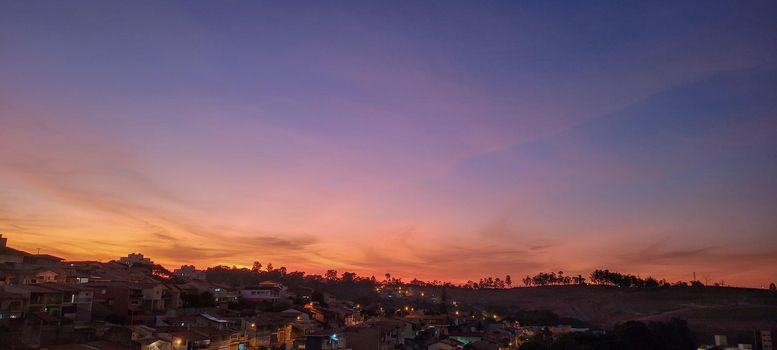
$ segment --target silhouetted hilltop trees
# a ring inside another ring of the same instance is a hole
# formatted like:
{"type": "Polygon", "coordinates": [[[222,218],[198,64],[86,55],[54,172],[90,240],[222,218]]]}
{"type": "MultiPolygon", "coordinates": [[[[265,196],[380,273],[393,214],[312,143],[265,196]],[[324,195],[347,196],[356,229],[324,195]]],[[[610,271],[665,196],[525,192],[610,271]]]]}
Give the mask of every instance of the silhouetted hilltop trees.
{"type": "Polygon", "coordinates": [[[628,274],[623,274],[615,272],[611,272],[605,269],[606,270],[596,270],[591,273],[590,279],[592,283],[602,285],[610,285],[622,287],[658,287],[666,282],[660,282],[652,277],[650,277],[643,279],[637,276],[628,274]]]}
{"type": "MultiPolygon", "coordinates": [[[[512,277],[508,274],[504,278],[496,277],[484,277],[476,282],[471,280],[461,284],[455,284],[448,282],[436,280],[428,282],[413,278],[410,282],[403,282],[401,278],[394,277],[389,273],[385,273],[385,279],[379,280],[373,276],[369,277],[361,276],[353,272],[344,272],[340,274],[337,270],[331,269],[327,270],[324,275],[310,274],[299,271],[288,272],[285,267],[274,268],[270,262],[265,266],[256,261],[251,269],[225,266],[217,266],[206,269],[206,279],[211,282],[239,286],[254,285],[262,281],[269,280],[277,281],[290,286],[303,286],[312,288],[337,289],[341,286],[374,288],[379,285],[398,286],[406,285],[421,287],[454,287],[470,289],[502,289],[514,287],[512,277]]],[[[688,282],[680,281],[672,283],[649,276],[645,278],[630,274],[621,273],[604,269],[596,269],[587,278],[582,275],[567,275],[563,271],[551,272],[541,272],[533,276],[526,276],[521,280],[526,287],[558,285],[592,285],[615,286],[625,288],[648,288],[673,286],[684,287],[701,287],[705,285],[699,281],[692,281],[688,282]]],[[[154,270],[157,276],[172,276],[160,266],[154,270]]],[[[721,282],[713,284],[717,286],[725,285],[721,282]]]]}
{"type": "MultiPolygon", "coordinates": [[[[658,280],[652,277],[642,278],[635,275],[619,273],[606,269],[602,270],[598,269],[590,273],[589,280],[581,275],[575,276],[570,276],[564,275],[563,271],[545,273],[541,272],[533,276],[527,276],[522,279],[523,284],[528,287],[533,286],[564,285],[584,285],[589,284],[598,285],[615,286],[625,288],[650,288],[666,286],[686,286],[701,287],[705,285],[696,280],[688,282],[680,281],[673,283],[669,283],[664,280],[658,280]]],[[[716,286],[723,285],[716,282],[716,286]]]]}
{"type": "Polygon", "coordinates": [[[534,276],[527,276],[522,280],[525,286],[533,286],[556,285],[568,285],[577,284],[575,285],[585,284],[585,279],[582,275],[572,276],[564,275],[564,271],[559,271],[557,272],[551,272],[547,273],[541,272],[534,276]]]}

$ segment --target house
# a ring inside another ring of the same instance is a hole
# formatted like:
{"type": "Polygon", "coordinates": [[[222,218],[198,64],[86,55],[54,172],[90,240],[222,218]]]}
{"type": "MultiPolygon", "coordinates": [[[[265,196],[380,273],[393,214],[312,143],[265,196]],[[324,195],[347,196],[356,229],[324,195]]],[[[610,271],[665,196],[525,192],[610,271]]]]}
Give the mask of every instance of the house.
{"type": "Polygon", "coordinates": [[[29,268],[50,268],[59,264],[64,259],[62,258],[46,254],[28,254],[23,257],[22,264],[29,268]]]}
{"type": "Polygon", "coordinates": [[[463,344],[453,339],[447,338],[436,342],[428,346],[426,350],[454,350],[463,349],[463,344]]]}
{"type": "Polygon", "coordinates": [[[485,336],[483,332],[475,331],[466,331],[462,332],[458,331],[449,333],[448,338],[455,340],[465,346],[472,343],[482,340],[484,336],[485,336]]]}
{"type": "Polygon", "coordinates": [[[347,340],[348,347],[354,350],[384,350],[401,348],[407,341],[415,337],[415,332],[411,323],[396,319],[379,318],[377,319],[372,319],[357,326],[346,327],[342,333],[347,340]]]}
{"type": "Polygon", "coordinates": [[[279,283],[271,281],[264,281],[255,286],[247,287],[240,291],[240,297],[245,300],[255,302],[273,302],[286,297],[285,293],[286,287],[279,283]]]}
{"type": "Polygon", "coordinates": [[[199,319],[199,315],[181,315],[179,316],[171,316],[165,317],[157,322],[157,325],[161,326],[165,325],[180,328],[189,328],[198,326],[200,321],[199,319]]]}
{"type": "Polygon", "coordinates": [[[411,323],[396,319],[381,318],[377,319],[371,319],[360,326],[373,328],[377,330],[378,332],[380,343],[380,349],[393,349],[399,347],[404,344],[407,340],[415,337],[415,333],[411,323]]]}
{"type": "Polygon", "coordinates": [[[51,269],[43,269],[35,274],[35,283],[65,283],[65,275],[60,272],[56,272],[51,269]]]}
{"type": "Polygon", "coordinates": [[[301,316],[293,313],[279,312],[267,312],[258,314],[254,317],[249,319],[244,323],[244,327],[248,340],[249,345],[253,347],[269,347],[273,348],[283,345],[288,348],[292,345],[293,337],[293,329],[295,324],[299,323],[301,316]]]}
{"type": "Polygon", "coordinates": [[[56,283],[45,283],[37,285],[39,286],[57,291],[62,293],[62,317],[72,321],[77,324],[87,324],[91,321],[93,294],[93,290],[82,286],[56,283]]]}
{"type": "Polygon", "coordinates": [[[224,350],[234,350],[247,349],[247,343],[245,335],[242,331],[234,329],[217,329],[206,327],[199,327],[186,329],[178,328],[159,331],[153,341],[146,345],[144,349],[151,350],[161,349],[180,350],[203,349],[224,350]]]}
{"type": "Polygon", "coordinates": [[[195,280],[200,280],[205,281],[206,272],[203,270],[199,270],[193,265],[182,265],[181,267],[173,271],[173,275],[177,276],[183,279],[188,281],[195,280]]]}
{"type": "Polygon", "coordinates": [[[343,334],[335,332],[322,332],[324,333],[313,334],[306,336],[304,350],[338,350],[347,349],[345,336],[343,334]]]}
{"type": "Polygon", "coordinates": [[[423,326],[428,327],[432,327],[436,328],[441,335],[447,335],[451,324],[448,315],[443,314],[433,315],[424,314],[416,313],[412,313],[405,316],[404,318],[408,320],[414,320],[420,322],[423,326]]]}
{"type": "Polygon", "coordinates": [[[214,301],[218,307],[226,308],[231,303],[236,303],[240,294],[237,289],[231,287],[226,285],[213,283],[201,280],[194,279],[180,286],[182,290],[187,293],[200,295],[204,293],[208,293],[213,296],[214,301]]]}
{"type": "Polygon", "coordinates": [[[312,319],[323,324],[329,328],[341,328],[341,327],[357,325],[363,321],[360,310],[344,306],[336,306],[326,307],[322,306],[316,302],[312,302],[305,305],[305,309],[310,313],[312,319]]]}
{"type": "Polygon", "coordinates": [[[210,314],[205,313],[198,315],[197,322],[197,326],[212,328],[222,330],[230,328],[233,324],[228,320],[210,314]]]}
{"type": "Polygon", "coordinates": [[[0,234],[0,264],[6,264],[11,267],[22,263],[25,256],[30,255],[29,253],[19,250],[11,248],[7,246],[7,239],[0,234]]]}
{"type": "Polygon", "coordinates": [[[75,344],[55,345],[43,347],[38,350],[133,350],[134,348],[129,346],[113,342],[101,340],[102,341],[94,341],[86,343],[80,344],[75,344]]]}
{"type": "Polygon", "coordinates": [[[316,333],[322,331],[322,325],[318,322],[311,319],[308,313],[295,308],[291,308],[283,311],[280,313],[293,317],[291,338],[303,338],[307,335],[316,333]]]}
{"type": "Polygon", "coordinates": [[[291,298],[300,299],[304,303],[308,303],[311,299],[314,291],[312,288],[302,287],[295,287],[287,289],[287,292],[291,298]]]}
{"type": "Polygon", "coordinates": [[[170,343],[171,347],[168,349],[175,350],[206,349],[210,347],[210,339],[207,335],[187,329],[176,329],[174,330],[160,333],[160,338],[170,343]]]}
{"type": "Polygon", "coordinates": [[[377,350],[382,348],[380,331],[378,328],[368,327],[348,327],[342,332],[348,343],[348,348],[354,350],[377,350]]]}
{"type": "Polygon", "coordinates": [[[236,329],[218,329],[205,327],[203,328],[198,328],[192,329],[193,332],[201,334],[207,338],[209,342],[209,349],[228,350],[238,350],[241,346],[246,349],[247,345],[247,341],[245,333],[236,329]]]}
{"type": "Polygon", "coordinates": [[[179,285],[172,283],[166,282],[161,283],[167,288],[163,290],[162,295],[163,303],[166,310],[171,310],[178,309],[183,307],[183,290],[179,285]]]}
{"type": "Polygon", "coordinates": [[[499,350],[499,346],[495,343],[487,340],[481,340],[476,342],[469,344],[470,348],[474,349],[475,350],[499,350]]]}
{"type": "Polygon", "coordinates": [[[167,305],[172,298],[170,298],[171,288],[160,282],[134,283],[135,282],[105,281],[103,282],[90,282],[86,285],[94,290],[94,301],[93,305],[95,317],[105,319],[114,323],[131,324],[144,324],[151,325],[155,323],[155,317],[164,313],[169,307],[173,308],[178,305],[167,305]]]}
{"type": "Polygon", "coordinates": [[[46,254],[31,254],[27,252],[8,247],[7,238],[0,236],[0,285],[27,284],[49,281],[55,281],[57,277],[57,273],[53,271],[46,272],[46,270],[50,270],[61,262],[62,258],[46,254]],[[39,278],[35,275],[42,273],[39,278]]]}
{"type": "Polygon", "coordinates": [[[68,325],[63,324],[62,318],[52,315],[42,311],[36,311],[27,313],[23,330],[21,336],[23,343],[34,348],[48,345],[66,343],[72,340],[72,335],[73,327],[68,325]]]}
{"type": "Polygon", "coordinates": [[[157,330],[158,329],[143,325],[137,326],[130,326],[129,328],[131,331],[131,335],[130,337],[131,341],[147,345],[159,339],[160,338],[156,337],[157,330]]]}
{"type": "Polygon", "coordinates": [[[23,295],[28,301],[26,313],[44,313],[58,319],[62,317],[63,312],[64,291],[48,288],[41,285],[33,285],[26,285],[10,286],[6,287],[6,291],[23,295]]]}
{"type": "Polygon", "coordinates": [[[12,320],[24,318],[25,311],[28,307],[27,304],[29,299],[22,294],[0,291],[0,325],[8,325],[12,320]]]}

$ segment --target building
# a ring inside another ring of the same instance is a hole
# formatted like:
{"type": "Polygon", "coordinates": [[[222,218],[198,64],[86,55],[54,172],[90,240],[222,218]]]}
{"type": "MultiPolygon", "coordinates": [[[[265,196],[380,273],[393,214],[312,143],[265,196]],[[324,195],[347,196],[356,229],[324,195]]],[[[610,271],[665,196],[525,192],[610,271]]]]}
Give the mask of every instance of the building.
{"type": "Polygon", "coordinates": [[[244,327],[247,337],[249,346],[257,348],[265,347],[272,348],[276,348],[282,345],[287,348],[291,347],[293,340],[293,330],[294,326],[302,316],[294,313],[282,312],[267,312],[261,313],[250,319],[245,322],[244,327]]]}
{"type": "Polygon", "coordinates": [[[769,330],[761,330],[760,333],[761,337],[760,341],[761,347],[762,350],[773,350],[772,332],[769,330]]]}
{"type": "Polygon", "coordinates": [[[29,253],[8,247],[7,244],[7,239],[0,234],[0,264],[4,264],[12,267],[17,264],[21,264],[24,257],[30,255],[29,253]]]}
{"type": "Polygon", "coordinates": [[[348,340],[348,348],[354,350],[374,350],[381,349],[381,338],[379,329],[371,327],[348,327],[343,332],[344,337],[348,340]]]}
{"type": "Polygon", "coordinates": [[[87,324],[91,321],[93,294],[93,290],[82,286],[57,283],[45,283],[37,285],[39,286],[57,291],[62,293],[62,305],[61,303],[62,318],[71,321],[75,324],[87,324]]]}
{"type": "Polygon", "coordinates": [[[31,254],[27,252],[8,247],[7,238],[0,236],[0,285],[29,284],[45,282],[64,282],[64,277],[57,271],[53,269],[58,266],[63,259],[58,257],[46,254],[31,254]]]}
{"type": "Polygon", "coordinates": [[[346,344],[346,340],[343,334],[339,334],[335,332],[326,332],[322,333],[314,334],[306,336],[304,350],[342,350],[347,349],[346,344]]]}
{"type": "Polygon", "coordinates": [[[60,290],[48,288],[42,285],[26,285],[10,286],[6,288],[6,291],[22,295],[28,300],[27,305],[27,309],[24,314],[37,313],[42,313],[47,314],[56,318],[61,318],[63,314],[64,293],[60,290]]]}
{"type": "Polygon", "coordinates": [[[256,286],[246,287],[240,291],[240,297],[245,300],[256,302],[273,302],[286,297],[285,293],[286,287],[279,283],[271,281],[265,281],[260,283],[256,286]]]}
{"type": "Polygon", "coordinates": [[[213,296],[214,301],[217,306],[226,308],[229,303],[236,303],[241,293],[236,289],[226,285],[212,283],[202,280],[193,279],[182,285],[181,288],[184,292],[191,294],[197,294],[208,293],[213,296]]]}
{"type": "Polygon", "coordinates": [[[436,342],[428,346],[426,350],[455,350],[462,349],[463,347],[462,343],[450,338],[446,338],[436,342]]]}
{"type": "Polygon", "coordinates": [[[173,275],[177,276],[185,280],[205,280],[206,272],[203,270],[197,270],[195,266],[191,265],[182,265],[181,267],[173,271],[173,275]]]}
{"type": "Polygon", "coordinates": [[[156,316],[162,315],[169,309],[174,309],[180,306],[180,295],[176,296],[177,289],[168,286],[160,282],[152,282],[140,283],[116,281],[88,282],[86,285],[94,290],[94,309],[93,313],[95,317],[105,319],[115,323],[135,325],[136,324],[145,324],[149,325],[155,323],[156,316]]]}
{"type": "Polygon", "coordinates": [[[714,340],[715,346],[721,347],[725,347],[728,345],[727,336],[725,335],[714,335],[714,340]]]}
{"type": "Polygon", "coordinates": [[[126,257],[121,257],[118,261],[119,263],[130,266],[135,265],[146,265],[150,266],[153,265],[153,261],[150,259],[143,256],[145,255],[138,253],[131,253],[126,257]]]}
{"type": "Polygon", "coordinates": [[[24,318],[27,309],[28,298],[21,294],[2,291],[0,291],[0,325],[6,325],[13,320],[24,318]]]}

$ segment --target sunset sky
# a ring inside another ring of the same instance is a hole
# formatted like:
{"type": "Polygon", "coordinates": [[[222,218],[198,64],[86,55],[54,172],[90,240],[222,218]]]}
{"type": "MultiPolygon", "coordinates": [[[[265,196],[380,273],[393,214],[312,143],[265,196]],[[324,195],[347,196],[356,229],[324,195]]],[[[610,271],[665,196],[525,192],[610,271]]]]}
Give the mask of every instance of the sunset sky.
{"type": "Polygon", "coordinates": [[[777,280],[777,1],[600,2],[502,1],[274,1],[4,1],[0,3],[0,231],[13,247],[73,259],[107,260],[138,251],[167,266],[250,265],[253,260],[316,274],[331,268],[367,275],[459,281],[510,274],[515,278],[545,270],[586,274],[596,268],[689,281],[694,271],[704,281],[759,287],[777,280]]]}

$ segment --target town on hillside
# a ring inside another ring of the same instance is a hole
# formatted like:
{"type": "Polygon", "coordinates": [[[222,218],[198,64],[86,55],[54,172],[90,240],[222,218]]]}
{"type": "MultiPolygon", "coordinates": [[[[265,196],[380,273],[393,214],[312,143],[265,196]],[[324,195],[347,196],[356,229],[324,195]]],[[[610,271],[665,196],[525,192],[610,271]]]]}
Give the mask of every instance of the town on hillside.
{"type": "MultiPolygon", "coordinates": [[[[702,341],[694,340],[682,319],[649,323],[627,322],[610,329],[592,327],[579,320],[560,317],[544,310],[525,310],[519,313],[508,313],[485,307],[480,303],[465,303],[449,296],[448,288],[462,288],[445,284],[405,283],[389,274],[379,280],[330,270],[323,276],[293,272],[256,262],[252,269],[221,266],[202,271],[189,264],[170,272],[141,254],[133,253],[110,262],[87,261],[68,261],[52,255],[27,252],[9,247],[7,237],[0,236],[0,349],[89,350],[182,350],[205,349],[242,350],[274,349],[293,350],[450,350],[463,349],[486,350],[537,349],[617,349],[623,344],[648,344],[650,349],[771,349],[771,330],[758,330],[749,344],[720,335],[702,341]]],[[[481,284],[492,284],[486,279],[481,284]]]]}

